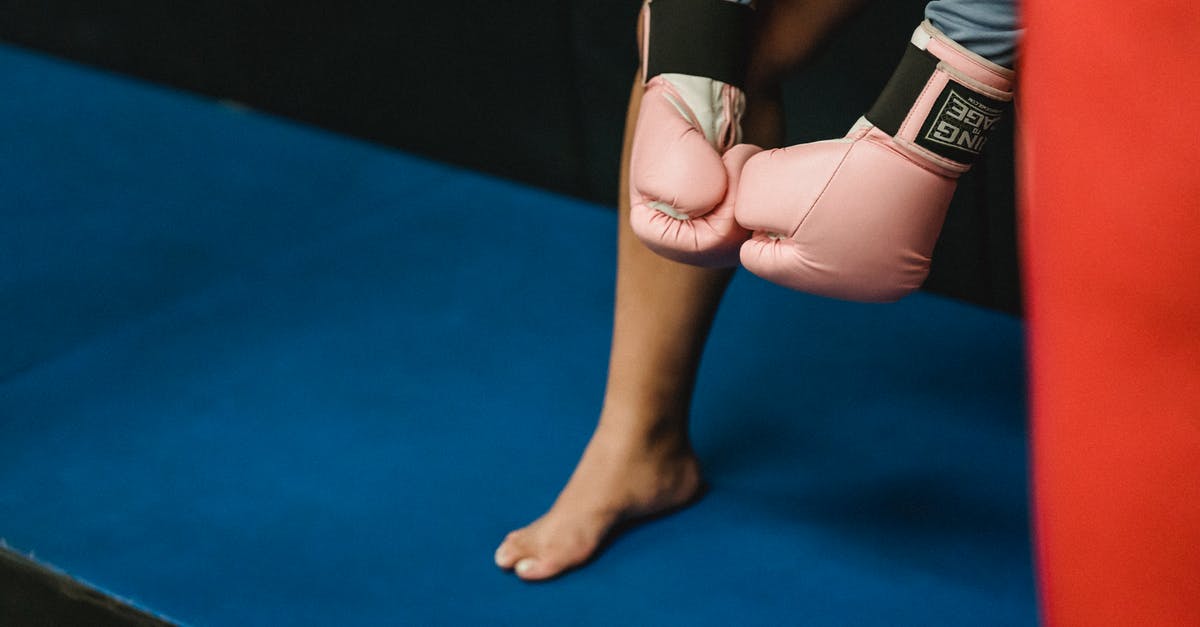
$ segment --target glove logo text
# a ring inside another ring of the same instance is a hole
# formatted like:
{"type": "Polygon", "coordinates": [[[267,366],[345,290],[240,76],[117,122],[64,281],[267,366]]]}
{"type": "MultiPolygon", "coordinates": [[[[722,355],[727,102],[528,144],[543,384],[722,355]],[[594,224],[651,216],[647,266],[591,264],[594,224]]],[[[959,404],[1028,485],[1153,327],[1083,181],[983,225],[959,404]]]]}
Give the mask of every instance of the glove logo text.
{"type": "Polygon", "coordinates": [[[972,158],[980,153],[986,142],[988,134],[1001,118],[1003,103],[984,98],[972,92],[959,91],[952,82],[945,89],[934,106],[933,113],[927,120],[918,142],[942,156],[960,160],[964,157],[972,158]]]}

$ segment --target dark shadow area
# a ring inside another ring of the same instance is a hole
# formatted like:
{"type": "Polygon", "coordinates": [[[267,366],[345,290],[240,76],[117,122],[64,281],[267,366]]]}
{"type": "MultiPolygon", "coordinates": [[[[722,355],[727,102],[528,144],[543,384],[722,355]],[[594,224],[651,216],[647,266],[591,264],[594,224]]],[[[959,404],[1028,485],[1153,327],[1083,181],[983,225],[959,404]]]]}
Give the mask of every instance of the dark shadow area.
{"type": "Polygon", "coordinates": [[[738,508],[777,519],[784,529],[818,529],[844,550],[881,564],[883,570],[913,571],[986,590],[1011,584],[997,572],[1029,571],[1026,447],[1027,433],[1020,327],[1008,316],[957,303],[942,302],[955,313],[932,319],[912,300],[885,307],[837,302],[814,297],[794,298],[772,308],[744,304],[765,284],[753,279],[733,284],[728,305],[720,314],[698,388],[694,423],[698,448],[713,486],[736,499],[738,508]]]}
{"type": "Polygon", "coordinates": [[[148,627],[169,626],[173,624],[153,616],[79,582],[60,572],[50,568],[0,545],[0,614],[3,624],[24,627],[62,627],[72,625],[86,625],[90,627],[148,627]]]}
{"type": "Polygon", "coordinates": [[[938,460],[927,460],[922,469],[876,477],[863,481],[848,481],[843,477],[828,476],[832,480],[816,489],[772,497],[764,509],[784,519],[787,525],[816,525],[868,558],[900,568],[915,570],[991,590],[1011,583],[1011,568],[1020,568],[1022,562],[1027,563],[1029,547],[1028,510],[1020,499],[999,501],[994,494],[986,494],[946,472],[934,472],[927,469],[938,460]],[[967,551],[974,553],[971,559],[963,559],[967,551]]]}

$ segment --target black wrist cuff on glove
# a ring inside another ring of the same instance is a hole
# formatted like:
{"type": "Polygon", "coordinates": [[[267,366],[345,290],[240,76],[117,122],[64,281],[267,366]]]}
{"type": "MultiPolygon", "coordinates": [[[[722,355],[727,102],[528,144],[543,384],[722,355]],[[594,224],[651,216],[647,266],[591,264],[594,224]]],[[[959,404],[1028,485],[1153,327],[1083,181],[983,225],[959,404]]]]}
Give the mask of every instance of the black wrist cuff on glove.
{"type": "Polygon", "coordinates": [[[650,11],[648,45],[645,81],[664,73],[676,73],[710,78],[744,89],[749,53],[751,21],[753,13],[752,7],[725,0],[653,0],[647,5],[650,11]]]}
{"type": "MultiPolygon", "coordinates": [[[[969,166],[977,159],[992,129],[1008,108],[1009,103],[984,96],[950,78],[916,136],[915,143],[935,154],[969,166]]],[[[936,70],[940,61],[935,55],[910,43],[898,67],[874,104],[864,117],[875,126],[894,138],[936,70]]]]}

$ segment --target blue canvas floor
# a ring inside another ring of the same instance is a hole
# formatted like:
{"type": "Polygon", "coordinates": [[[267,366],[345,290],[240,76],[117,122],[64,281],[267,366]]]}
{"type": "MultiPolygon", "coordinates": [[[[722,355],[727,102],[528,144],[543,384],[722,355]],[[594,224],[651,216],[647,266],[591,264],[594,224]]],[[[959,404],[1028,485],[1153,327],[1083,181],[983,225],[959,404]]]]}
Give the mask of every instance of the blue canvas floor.
{"type": "Polygon", "coordinates": [[[610,210],[8,48],[0,48],[0,74],[8,79],[0,105],[0,469],[0,537],[15,548],[172,619],[195,625],[571,624],[576,625],[1033,625],[1036,621],[1027,521],[1021,324],[1010,317],[924,294],[891,306],[852,305],[795,294],[741,273],[733,283],[706,355],[695,402],[694,435],[714,489],[693,508],[622,535],[589,567],[548,584],[527,585],[493,568],[492,551],[505,532],[543,512],[570,471],[594,424],[604,384],[614,269],[615,216],[610,210]]]}

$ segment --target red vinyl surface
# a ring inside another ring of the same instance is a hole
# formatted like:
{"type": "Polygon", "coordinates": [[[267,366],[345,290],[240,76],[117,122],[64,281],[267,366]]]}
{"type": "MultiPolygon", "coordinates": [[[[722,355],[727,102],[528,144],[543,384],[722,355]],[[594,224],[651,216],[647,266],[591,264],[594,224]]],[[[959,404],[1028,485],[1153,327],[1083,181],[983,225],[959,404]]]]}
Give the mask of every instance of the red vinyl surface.
{"type": "Polygon", "coordinates": [[[1151,3],[1030,0],[1022,5],[1027,29],[1020,71],[1020,151],[1022,252],[1026,283],[1032,380],[1034,504],[1044,623],[1053,627],[1200,626],[1200,168],[1195,157],[1200,79],[1194,60],[1200,57],[1200,4],[1181,1],[1151,3]]]}

